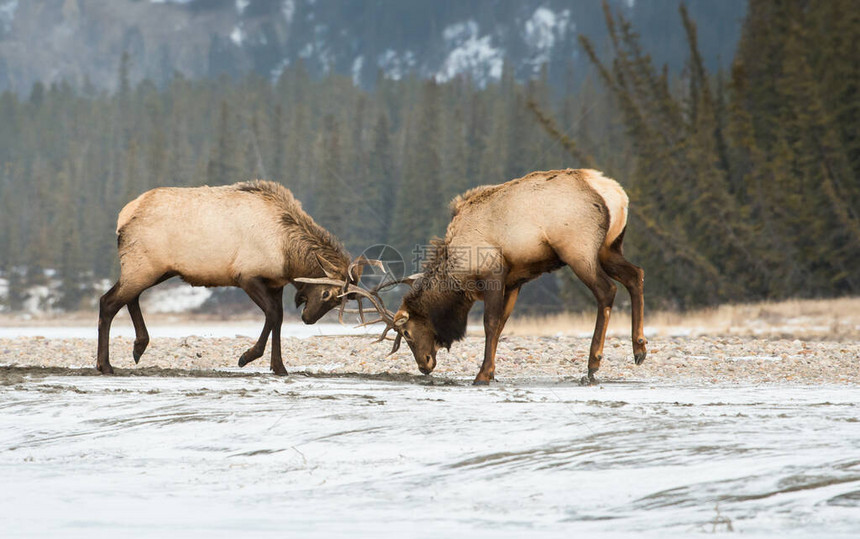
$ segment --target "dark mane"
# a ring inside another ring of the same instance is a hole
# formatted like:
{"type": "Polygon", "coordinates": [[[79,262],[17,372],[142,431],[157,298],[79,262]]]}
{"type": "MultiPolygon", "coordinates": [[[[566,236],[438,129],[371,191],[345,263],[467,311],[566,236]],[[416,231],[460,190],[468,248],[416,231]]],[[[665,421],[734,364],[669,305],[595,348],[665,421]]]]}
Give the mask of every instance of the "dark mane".
{"type": "Polygon", "coordinates": [[[430,241],[426,255],[426,259],[422,261],[422,265],[421,269],[426,275],[433,274],[442,274],[446,273],[446,267],[449,262],[449,251],[444,240],[435,236],[430,241]]]}
{"type": "Polygon", "coordinates": [[[404,305],[409,312],[429,320],[433,326],[436,340],[442,347],[449,348],[453,342],[461,340],[465,336],[469,312],[475,300],[462,286],[460,280],[449,272],[448,268],[451,261],[447,247],[443,240],[435,239],[430,241],[432,247],[425,262],[423,275],[403,298],[404,305]]]}
{"type": "Polygon", "coordinates": [[[301,204],[286,187],[274,182],[261,180],[237,183],[237,190],[257,195],[277,205],[281,212],[281,223],[289,239],[286,248],[289,253],[288,259],[300,259],[306,268],[319,268],[318,256],[341,271],[344,278],[350,259],[343,245],[328,231],[319,225],[302,208],[301,204]]]}

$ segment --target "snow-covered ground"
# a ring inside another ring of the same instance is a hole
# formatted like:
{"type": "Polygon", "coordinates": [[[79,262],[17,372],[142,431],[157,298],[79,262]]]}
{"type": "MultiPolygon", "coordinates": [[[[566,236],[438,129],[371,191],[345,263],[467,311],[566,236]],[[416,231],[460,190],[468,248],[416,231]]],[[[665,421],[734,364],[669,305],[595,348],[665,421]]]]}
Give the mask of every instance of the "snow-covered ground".
{"type": "Polygon", "coordinates": [[[483,389],[462,385],[296,376],[285,379],[245,372],[191,378],[44,376],[33,370],[0,384],[0,512],[4,537],[119,536],[247,537],[252,536],[383,537],[644,535],[656,537],[730,531],[752,536],[853,537],[860,536],[860,407],[854,387],[686,387],[632,383],[608,384],[599,388],[557,384],[500,384],[483,389]]]}
{"type": "MultiPolygon", "coordinates": [[[[263,327],[262,315],[259,322],[239,322],[156,325],[148,325],[148,331],[152,339],[161,338],[195,336],[204,337],[234,337],[239,336],[258,337],[263,327]]],[[[69,325],[51,326],[0,326],[0,338],[41,337],[56,339],[68,339],[87,338],[96,339],[98,335],[96,322],[94,319],[92,324],[88,326],[69,325]]],[[[312,325],[306,325],[302,323],[283,323],[282,328],[282,337],[305,338],[315,336],[338,335],[375,335],[380,333],[383,326],[368,326],[360,328],[336,323],[319,323],[312,325]]],[[[111,327],[111,337],[135,337],[134,328],[129,321],[117,321],[111,327]]]]}

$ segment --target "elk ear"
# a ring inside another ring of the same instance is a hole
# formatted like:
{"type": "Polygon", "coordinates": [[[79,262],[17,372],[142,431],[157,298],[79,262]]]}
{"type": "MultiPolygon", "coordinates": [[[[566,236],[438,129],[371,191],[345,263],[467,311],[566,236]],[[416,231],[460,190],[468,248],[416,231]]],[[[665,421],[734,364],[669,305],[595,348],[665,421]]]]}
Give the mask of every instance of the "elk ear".
{"type": "Polygon", "coordinates": [[[409,314],[406,312],[401,310],[396,313],[394,319],[394,326],[399,328],[406,324],[409,318],[409,314]]]}
{"type": "Polygon", "coordinates": [[[401,280],[402,283],[414,288],[415,283],[416,283],[425,275],[422,273],[416,273],[402,279],[401,280]]]}
{"type": "Polygon", "coordinates": [[[318,254],[315,255],[320,266],[323,270],[327,277],[334,279],[338,279],[338,272],[336,267],[318,254]]]}

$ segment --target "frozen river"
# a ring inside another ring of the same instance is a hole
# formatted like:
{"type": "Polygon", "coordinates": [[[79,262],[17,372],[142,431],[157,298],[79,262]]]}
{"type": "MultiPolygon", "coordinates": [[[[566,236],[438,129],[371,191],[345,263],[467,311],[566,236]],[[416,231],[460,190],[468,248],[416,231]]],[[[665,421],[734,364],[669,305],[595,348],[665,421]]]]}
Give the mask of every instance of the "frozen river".
{"type": "Polygon", "coordinates": [[[301,536],[334,537],[563,536],[602,534],[624,537],[643,531],[656,537],[732,531],[754,536],[860,537],[860,406],[853,388],[695,387],[611,384],[598,388],[536,383],[473,388],[464,381],[404,377],[386,380],[295,376],[283,380],[258,372],[212,371],[188,377],[101,377],[76,375],[73,371],[4,368],[0,388],[0,517],[4,537],[110,536],[283,537],[301,536]]]}

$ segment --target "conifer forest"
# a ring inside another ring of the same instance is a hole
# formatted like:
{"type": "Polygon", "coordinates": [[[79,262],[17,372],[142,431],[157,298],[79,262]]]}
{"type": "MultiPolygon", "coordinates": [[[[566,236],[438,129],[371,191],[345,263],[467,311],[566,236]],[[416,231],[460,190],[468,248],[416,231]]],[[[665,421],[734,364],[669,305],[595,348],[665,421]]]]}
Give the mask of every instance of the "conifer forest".
{"type": "MultiPolygon", "coordinates": [[[[373,244],[392,244],[409,260],[415,247],[445,233],[450,199],[476,185],[500,183],[540,169],[595,168],[622,183],[631,200],[624,255],[645,270],[648,308],[682,309],[726,303],[797,297],[830,297],[860,294],[860,12],[852,0],[750,0],[734,56],[723,70],[709,67],[700,54],[697,28],[682,3],[669,23],[684,29],[687,62],[681,70],[670,70],[652,60],[632,23],[618,10],[605,4],[606,45],[580,36],[578,53],[588,59],[588,73],[560,87],[549,83],[546,67],[529,81],[516,76],[506,62],[500,78],[481,86],[466,75],[442,82],[407,75],[397,80],[380,75],[371,88],[357,86],[347,74],[311,74],[300,61],[288,66],[275,81],[256,74],[190,79],[177,74],[164,84],[130,81],[128,55],[116,68],[117,90],[109,92],[85,85],[35,83],[28,93],[6,91],[0,95],[0,274],[9,282],[3,309],[19,309],[25,289],[45,279],[46,269],[63,282],[61,309],[92,308],[95,282],[117,277],[115,220],[124,203],[156,186],[219,185],[258,178],[275,180],[289,187],[316,221],[339,237],[354,256],[373,244]]],[[[590,292],[565,268],[524,289],[520,313],[594,309],[590,292]]]]}

